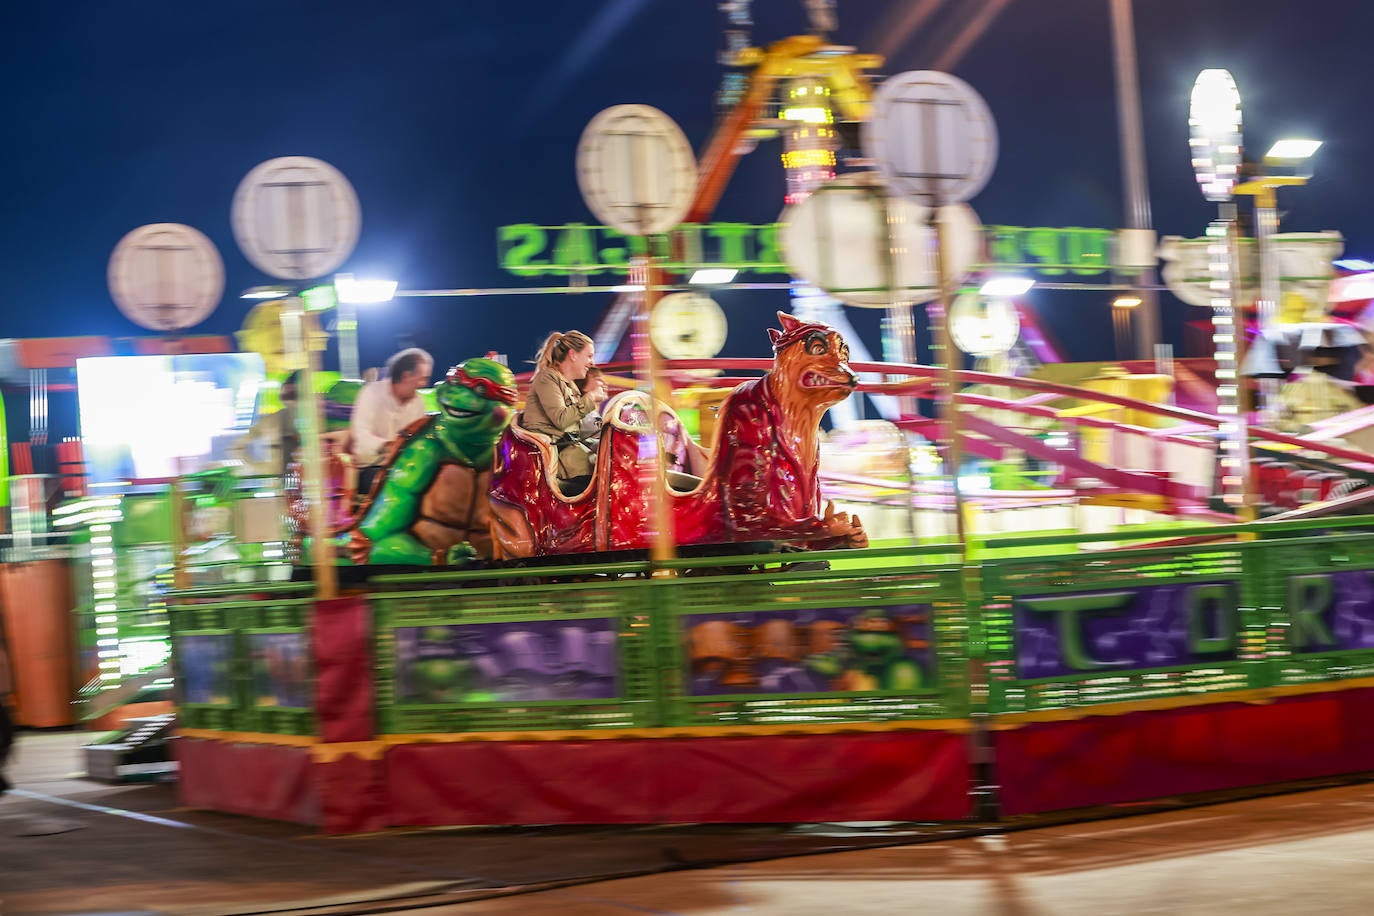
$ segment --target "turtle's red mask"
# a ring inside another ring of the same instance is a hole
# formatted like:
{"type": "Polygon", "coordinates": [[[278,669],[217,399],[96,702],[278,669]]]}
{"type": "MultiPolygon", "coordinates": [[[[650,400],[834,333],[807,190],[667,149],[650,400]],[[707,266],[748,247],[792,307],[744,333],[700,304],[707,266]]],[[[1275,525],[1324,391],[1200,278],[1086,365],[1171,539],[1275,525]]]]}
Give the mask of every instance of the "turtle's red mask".
{"type": "Polygon", "coordinates": [[[461,386],[473,390],[481,397],[508,405],[514,405],[517,400],[517,392],[515,387],[485,376],[469,374],[463,365],[451,367],[445,379],[449,384],[461,386]]]}

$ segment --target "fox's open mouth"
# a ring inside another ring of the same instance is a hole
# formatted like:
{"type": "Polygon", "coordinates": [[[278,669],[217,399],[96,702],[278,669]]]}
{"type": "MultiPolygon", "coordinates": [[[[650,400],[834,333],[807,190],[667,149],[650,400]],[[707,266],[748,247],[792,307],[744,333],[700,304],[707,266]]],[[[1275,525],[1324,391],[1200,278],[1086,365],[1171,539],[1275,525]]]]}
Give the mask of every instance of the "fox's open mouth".
{"type": "Polygon", "coordinates": [[[836,378],[813,371],[808,371],[802,377],[800,383],[802,388],[814,388],[841,387],[852,388],[857,384],[857,380],[851,376],[847,376],[836,378]]]}

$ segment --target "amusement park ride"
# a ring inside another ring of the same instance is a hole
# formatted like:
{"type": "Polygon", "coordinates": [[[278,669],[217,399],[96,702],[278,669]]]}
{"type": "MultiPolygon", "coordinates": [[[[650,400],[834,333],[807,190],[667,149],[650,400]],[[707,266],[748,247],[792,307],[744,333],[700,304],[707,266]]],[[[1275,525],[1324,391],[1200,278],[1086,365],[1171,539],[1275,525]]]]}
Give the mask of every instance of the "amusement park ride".
{"type": "MultiPolygon", "coordinates": [[[[1254,242],[1242,239],[1236,199],[1292,182],[1244,174],[1234,83],[1208,70],[1194,95],[1194,166],[1220,216],[1203,239],[1164,241],[1168,289],[1211,310],[1212,354],[1164,363],[1058,364],[1023,301],[979,291],[1003,265],[966,205],[993,167],[996,131],[977,92],[942,73],[901,74],[869,92],[878,59],[827,43],[832,3],[808,3],[817,31],[758,48],[732,43],[731,104],[681,190],[682,164],[653,162],[654,151],[685,146],[672,119],[643,105],[609,108],[584,133],[578,171],[589,208],[647,255],[604,318],[596,339],[620,392],[606,403],[591,482],[571,489],[553,475],[557,444],[522,425],[523,380],[486,356],[455,365],[435,389],[435,412],[400,436],[372,493],[351,493],[345,463],[307,455],[292,485],[236,474],[232,461],[62,502],[43,531],[72,532],[63,565],[77,581],[81,658],[108,673],[107,698],[174,671],[177,761],[184,804],[351,831],[395,825],[724,821],[992,820],[1374,770],[1374,741],[1360,725],[1374,709],[1374,515],[1374,417],[1364,365],[1368,271],[1331,276],[1333,234],[1283,237],[1265,212],[1254,242]],[[783,256],[794,275],[792,306],[768,332],[771,360],[664,359],[650,343],[709,331],[692,323],[714,311],[656,299],[691,259],[665,241],[674,225],[708,219],[741,152],[766,133],[781,134],[788,189],[783,256]],[[861,350],[840,303],[886,308],[891,351],[879,362],[861,350]],[[836,115],[863,124],[869,172],[840,172],[836,115]],[[924,302],[937,346],[932,366],[915,360],[913,304],[924,302]],[[858,421],[853,392],[871,395],[885,419],[858,421]]],[[[284,299],[286,367],[305,369],[302,435],[315,438],[357,385],[331,388],[323,411],[301,306],[284,299]]],[[[1125,276],[1144,268],[1125,235],[1088,255],[1125,276]]],[[[337,267],[279,265],[257,262],[277,278],[305,282],[337,267]]],[[[734,25],[748,23],[748,3],[721,4],[734,25]]],[[[20,658],[21,690],[47,677],[20,658]]],[[[5,593],[6,624],[14,641],[16,609],[5,593]]]]}

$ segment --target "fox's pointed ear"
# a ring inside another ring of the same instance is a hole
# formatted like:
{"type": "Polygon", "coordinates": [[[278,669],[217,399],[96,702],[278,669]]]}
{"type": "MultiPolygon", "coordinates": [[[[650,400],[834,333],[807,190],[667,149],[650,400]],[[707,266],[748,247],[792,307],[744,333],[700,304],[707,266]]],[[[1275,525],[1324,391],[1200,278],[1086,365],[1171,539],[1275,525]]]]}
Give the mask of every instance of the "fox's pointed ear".
{"type": "Polygon", "coordinates": [[[770,343],[775,347],[779,341],[783,336],[782,332],[773,328],[768,328],[768,334],[770,339],[770,343]]]}
{"type": "Polygon", "coordinates": [[[789,332],[800,326],[803,323],[792,315],[778,310],[777,315],[784,332],[789,332]]]}

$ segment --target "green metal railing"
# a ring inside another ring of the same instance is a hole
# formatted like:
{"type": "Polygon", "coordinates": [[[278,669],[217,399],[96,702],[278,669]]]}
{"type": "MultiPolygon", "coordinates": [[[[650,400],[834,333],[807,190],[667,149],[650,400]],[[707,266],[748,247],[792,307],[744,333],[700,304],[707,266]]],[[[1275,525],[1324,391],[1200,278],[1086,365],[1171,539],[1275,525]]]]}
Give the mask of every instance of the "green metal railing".
{"type": "Polygon", "coordinates": [[[173,670],[176,681],[180,724],[186,728],[302,735],[313,735],[315,728],[313,655],[310,642],[309,615],[314,601],[311,583],[276,583],[252,586],[184,589],[173,593],[168,606],[171,629],[173,670]]]}
{"type": "MultiPolygon", "coordinates": [[[[606,573],[584,568],[585,582],[527,582],[457,577],[451,584],[465,587],[375,592],[372,596],[376,629],[378,725],[383,733],[407,733],[629,727],[654,725],[656,705],[650,615],[643,580],[622,580],[620,572],[606,573]]],[[[404,577],[393,585],[409,587],[404,577]]],[[[435,584],[424,577],[414,584],[435,584]]]]}
{"type": "Polygon", "coordinates": [[[667,565],[685,574],[682,578],[655,580],[653,609],[663,701],[661,723],[675,726],[780,725],[960,718],[968,711],[967,656],[968,618],[957,566],[937,562],[949,556],[949,544],[923,548],[896,548],[809,555],[793,563],[765,558],[731,558],[701,575],[699,560],[679,560],[667,565]]]}
{"type": "MultiPolygon", "coordinates": [[[[653,728],[808,729],[859,723],[941,726],[941,722],[1139,702],[1198,702],[1273,688],[1374,676],[1374,520],[1365,516],[1203,529],[980,539],[962,564],[957,545],[679,559],[668,563],[574,564],[372,577],[365,587],[374,613],[376,734],[492,733],[653,728]]],[[[310,585],[182,590],[170,605],[183,720],[186,727],[308,735],[315,725],[297,649],[309,645],[310,585]]]]}

